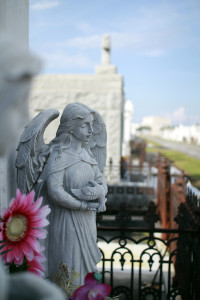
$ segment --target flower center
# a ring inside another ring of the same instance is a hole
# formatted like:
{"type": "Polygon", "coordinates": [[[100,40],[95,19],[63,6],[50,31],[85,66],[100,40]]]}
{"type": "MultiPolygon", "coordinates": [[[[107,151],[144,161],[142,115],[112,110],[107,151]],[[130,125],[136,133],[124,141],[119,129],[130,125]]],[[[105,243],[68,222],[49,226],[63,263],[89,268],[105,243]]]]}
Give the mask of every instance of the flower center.
{"type": "Polygon", "coordinates": [[[98,299],[104,299],[101,294],[99,290],[97,289],[91,289],[88,294],[88,298],[89,300],[98,299]]]}
{"type": "Polygon", "coordinates": [[[27,228],[27,219],[26,217],[21,215],[17,215],[17,216],[12,217],[9,223],[7,223],[6,230],[6,234],[8,239],[12,241],[18,241],[22,238],[23,238],[26,232],[27,228]]]}

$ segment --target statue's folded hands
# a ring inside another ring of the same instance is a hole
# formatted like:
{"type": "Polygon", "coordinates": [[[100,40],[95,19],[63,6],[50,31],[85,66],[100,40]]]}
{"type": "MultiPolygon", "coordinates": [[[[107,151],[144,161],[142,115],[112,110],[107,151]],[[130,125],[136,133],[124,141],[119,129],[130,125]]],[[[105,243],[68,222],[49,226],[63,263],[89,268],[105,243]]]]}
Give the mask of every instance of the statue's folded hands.
{"type": "Polygon", "coordinates": [[[103,185],[98,183],[93,180],[91,180],[87,183],[90,184],[86,186],[79,189],[71,189],[72,192],[78,199],[87,201],[94,200],[95,200],[102,197],[102,196],[105,197],[105,191],[103,187],[103,185]]]}

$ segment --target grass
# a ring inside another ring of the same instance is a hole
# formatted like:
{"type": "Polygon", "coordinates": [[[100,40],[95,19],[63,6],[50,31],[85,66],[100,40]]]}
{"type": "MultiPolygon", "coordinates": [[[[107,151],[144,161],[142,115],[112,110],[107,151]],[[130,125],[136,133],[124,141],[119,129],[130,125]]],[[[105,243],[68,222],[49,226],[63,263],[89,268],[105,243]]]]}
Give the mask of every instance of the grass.
{"type": "Polygon", "coordinates": [[[151,144],[152,146],[153,147],[148,147],[148,143],[147,146],[146,151],[149,152],[159,153],[165,157],[172,162],[172,164],[178,168],[178,169],[183,170],[188,178],[189,178],[193,185],[200,189],[200,160],[191,157],[183,153],[173,150],[166,149],[162,147],[159,143],[156,143],[148,139],[147,138],[146,142],[151,144]]]}

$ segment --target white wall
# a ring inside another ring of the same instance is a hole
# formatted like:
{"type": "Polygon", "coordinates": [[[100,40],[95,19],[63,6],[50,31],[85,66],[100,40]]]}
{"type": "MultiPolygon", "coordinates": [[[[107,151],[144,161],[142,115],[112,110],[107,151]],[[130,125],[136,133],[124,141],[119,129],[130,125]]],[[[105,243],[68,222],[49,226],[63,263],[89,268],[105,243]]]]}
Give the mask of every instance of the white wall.
{"type": "Polygon", "coordinates": [[[168,140],[172,140],[178,142],[194,143],[195,144],[200,145],[200,127],[199,125],[195,125],[187,126],[180,124],[180,125],[173,128],[163,130],[161,134],[159,135],[163,138],[168,140]]]}
{"type": "Polygon", "coordinates": [[[147,126],[151,127],[151,134],[154,135],[158,135],[160,133],[160,129],[165,126],[170,126],[171,124],[171,123],[170,119],[166,117],[154,116],[150,116],[148,117],[144,117],[142,120],[142,126],[147,126]]]}

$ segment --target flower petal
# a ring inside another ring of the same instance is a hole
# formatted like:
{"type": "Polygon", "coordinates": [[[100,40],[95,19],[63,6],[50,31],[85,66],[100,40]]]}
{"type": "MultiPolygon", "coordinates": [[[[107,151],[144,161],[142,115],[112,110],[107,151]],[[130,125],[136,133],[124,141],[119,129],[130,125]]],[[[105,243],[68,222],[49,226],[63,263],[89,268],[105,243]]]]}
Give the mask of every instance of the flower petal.
{"type": "Polygon", "coordinates": [[[31,211],[32,209],[32,212],[34,212],[39,209],[42,203],[43,199],[43,197],[38,198],[33,204],[32,207],[31,211]]]}
{"type": "Polygon", "coordinates": [[[24,212],[25,207],[26,209],[27,201],[27,196],[23,194],[19,201],[18,210],[22,211],[21,212],[21,213],[24,212]]]}
{"type": "Polygon", "coordinates": [[[75,290],[74,294],[73,295],[73,300],[81,300],[88,299],[88,297],[87,296],[90,289],[91,288],[87,285],[84,285],[75,290]]]}
{"type": "Polygon", "coordinates": [[[23,259],[23,254],[19,246],[20,245],[16,245],[13,249],[14,261],[16,262],[17,261],[21,261],[22,257],[23,259]]]}
{"type": "Polygon", "coordinates": [[[95,286],[96,284],[96,280],[94,278],[94,272],[90,273],[88,273],[85,278],[84,283],[87,284],[91,284],[89,285],[95,286]]]}
{"type": "Polygon", "coordinates": [[[17,200],[21,198],[22,196],[22,195],[21,191],[17,188],[16,194],[16,198],[17,200]]]}
{"type": "Polygon", "coordinates": [[[29,243],[24,242],[21,246],[23,252],[25,257],[28,259],[26,260],[32,261],[34,257],[34,252],[32,248],[28,245],[27,244],[29,243]]]}
{"type": "Polygon", "coordinates": [[[11,211],[15,208],[17,204],[16,205],[17,201],[15,198],[12,198],[10,202],[9,207],[11,211]]]}
{"type": "Polygon", "coordinates": [[[101,294],[104,298],[110,294],[111,290],[111,286],[106,284],[97,284],[95,287],[95,289],[99,290],[101,294]]]}
{"type": "Polygon", "coordinates": [[[22,264],[24,260],[24,256],[22,255],[21,255],[18,260],[14,259],[14,263],[17,265],[22,265],[22,264]]]}
{"type": "Polygon", "coordinates": [[[30,192],[27,196],[27,202],[28,204],[32,204],[35,196],[35,193],[33,189],[31,192],[30,190],[30,192]]]}
{"type": "Polygon", "coordinates": [[[48,205],[44,205],[46,206],[41,207],[38,212],[38,215],[41,217],[46,217],[51,211],[51,210],[48,205]]]}
{"type": "Polygon", "coordinates": [[[45,256],[42,252],[38,252],[34,251],[34,259],[41,263],[42,262],[46,261],[46,257],[45,256]]]}
{"type": "Polygon", "coordinates": [[[42,248],[39,242],[34,238],[30,236],[28,236],[26,240],[26,241],[30,246],[31,248],[37,252],[40,252],[42,248]]]}
{"type": "Polygon", "coordinates": [[[43,220],[33,221],[31,223],[33,228],[34,227],[44,227],[48,225],[49,223],[50,222],[46,219],[41,219],[43,220]]]}
{"type": "Polygon", "coordinates": [[[43,277],[44,273],[43,273],[45,269],[43,265],[41,263],[40,258],[41,260],[40,254],[35,253],[37,254],[35,255],[33,260],[31,261],[28,260],[27,263],[28,261],[28,271],[32,272],[41,277],[43,277]]]}
{"type": "Polygon", "coordinates": [[[44,275],[44,273],[38,269],[31,267],[30,268],[29,266],[28,271],[33,273],[40,277],[43,277],[44,275]]]}
{"type": "Polygon", "coordinates": [[[30,232],[31,235],[39,239],[43,239],[46,238],[47,232],[46,230],[42,229],[31,229],[30,232]]]}
{"type": "Polygon", "coordinates": [[[11,263],[14,259],[14,254],[13,250],[10,251],[5,254],[7,255],[6,262],[11,263]]]}
{"type": "Polygon", "coordinates": [[[11,209],[6,208],[2,208],[2,214],[1,212],[3,220],[7,222],[9,222],[11,217],[11,213],[12,214],[10,210],[11,209]]]}
{"type": "Polygon", "coordinates": [[[35,256],[37,258],[38,262],[45,262],[46,260],[46,258],[44,254],[42,253],[40,253],[35,256]]]}
{"type": "Polygon", "coordinates": [[[31,213],[31,207],[34,199],[35,193],[33,189],[27,196],[26,199],[26,207],[24,208],[24,212],[27,213],[27,212],[31,213]]]}
{"type": "Polygon", "coordinates": [[[30,267],[39,269],[40,271],[44,271],[45,269],[43,265],[38,261],[34,258],[32,261],[28,261],[28,264],[30,267]]]}

